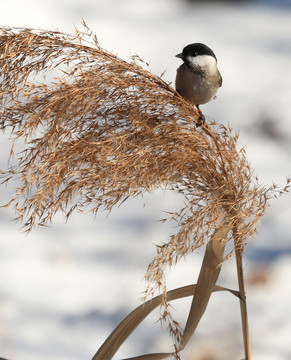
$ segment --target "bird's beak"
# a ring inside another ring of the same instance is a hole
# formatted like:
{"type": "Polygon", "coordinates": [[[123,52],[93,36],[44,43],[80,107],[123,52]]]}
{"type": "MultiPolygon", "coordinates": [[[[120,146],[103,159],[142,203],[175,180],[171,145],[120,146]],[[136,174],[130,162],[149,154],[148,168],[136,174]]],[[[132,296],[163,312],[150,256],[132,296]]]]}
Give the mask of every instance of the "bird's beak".
{"type": "Polygon", "coordinates": [[[180,58],[182,58],[182,53],[180,53],[175,56],[175,57],[180,58]]]}

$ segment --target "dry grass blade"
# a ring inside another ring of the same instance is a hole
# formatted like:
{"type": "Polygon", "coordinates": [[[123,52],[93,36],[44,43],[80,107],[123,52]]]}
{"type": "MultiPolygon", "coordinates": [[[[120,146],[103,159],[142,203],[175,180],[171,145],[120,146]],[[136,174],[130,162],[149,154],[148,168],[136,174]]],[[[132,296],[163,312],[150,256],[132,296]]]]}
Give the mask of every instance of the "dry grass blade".
{"type": "MultiPolygon", "coordinates": [[[[143,304],[138,307],[129,314],[114,330],[99,349],[92,359],[93,360],[111,360],[119,348],[128,337],[134,330],[148,315],[151,312],[162,303],[163,299],[163,294],[147,301],[143,304]]],[[[196,285],[190,285],[184,287],[173,290],[167,292],[167,297],[168,301],[171,301],[194,295],[196,292],[196,285]]],[[[227,291],[238,297],[239,296],[238,292],[230,289],[215,285],[212,289],[213,292],[220,291],[227,291]]],[[[169,356],[173,353],[165,353],[163,354],[150,354],[146,356],[169,356]]]]}
{"type": "Polygon", "coordinates": [[[231,224],[225,224],[215,231],[210,241],[207,245],[203,261],[198,279],[194,297],[193,298],[191,308],[183,334],[181,342],[178,349],[179,352],[185,347],[199,323],[205,311],[219,275],[223,259],[225,245],[227,241],[227,236],[231,228],[231,224]]]}
{"type": "Polygon", "coordinates": [[[140,356],[123,359],[121,360],[160,360],[168,358],[173,356],[173,354],[171,353],[155,353],[157,354],[152,354],[140,355],[140,356]]]}

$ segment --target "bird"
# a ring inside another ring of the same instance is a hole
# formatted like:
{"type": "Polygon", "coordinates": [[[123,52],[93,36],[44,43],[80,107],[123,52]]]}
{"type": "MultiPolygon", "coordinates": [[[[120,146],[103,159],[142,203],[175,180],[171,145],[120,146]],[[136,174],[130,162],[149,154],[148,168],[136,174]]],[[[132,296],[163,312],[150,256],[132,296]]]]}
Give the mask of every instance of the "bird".
{"type": "Polygon", "coordinates": [[[202,126],[205,122],[205,118],[199,106],[208,102],[215,98],[218,88],[222,86],[222,77],[217,67],[217,59],[215,54],[209,47],[202,43],[193,43],[184,47],[181,53],[177,54],[176,57],[182,59],[183,63],[177,70],[175,83],[176,91],[183,97],[192,103],[197,109],[200,115],[196,126],[202,126]]]}

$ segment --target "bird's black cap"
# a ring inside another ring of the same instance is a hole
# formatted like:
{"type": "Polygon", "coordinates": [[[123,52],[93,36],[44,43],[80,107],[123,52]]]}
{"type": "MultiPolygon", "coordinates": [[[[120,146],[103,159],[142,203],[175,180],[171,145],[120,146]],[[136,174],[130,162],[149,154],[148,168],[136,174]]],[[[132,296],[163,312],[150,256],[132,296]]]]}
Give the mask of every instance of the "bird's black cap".
{"type": "Polygon", "coordinates": [[[184,60],[189,56],[195,57],[201,55],[208,55],[214,57],[216,60],[216,57],[214,53],[209,47],[202,43],[192,43],[194,44],[190,44],[183,48],[183,52],[175,56],[184,60]]]}

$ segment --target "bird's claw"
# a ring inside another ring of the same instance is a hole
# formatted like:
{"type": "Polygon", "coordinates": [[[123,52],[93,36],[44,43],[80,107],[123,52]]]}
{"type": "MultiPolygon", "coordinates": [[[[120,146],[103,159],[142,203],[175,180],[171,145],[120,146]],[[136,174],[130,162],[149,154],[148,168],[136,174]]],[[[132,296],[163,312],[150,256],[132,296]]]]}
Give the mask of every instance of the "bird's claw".
{"type": "Polygon", "coordinates": [[[197,120],[196,127],[200,127],[200,126],[204,125],[205,121],[205,117],[201,110],[202,109],[198,109],[199,115],[198,122],[197,120]]]}

